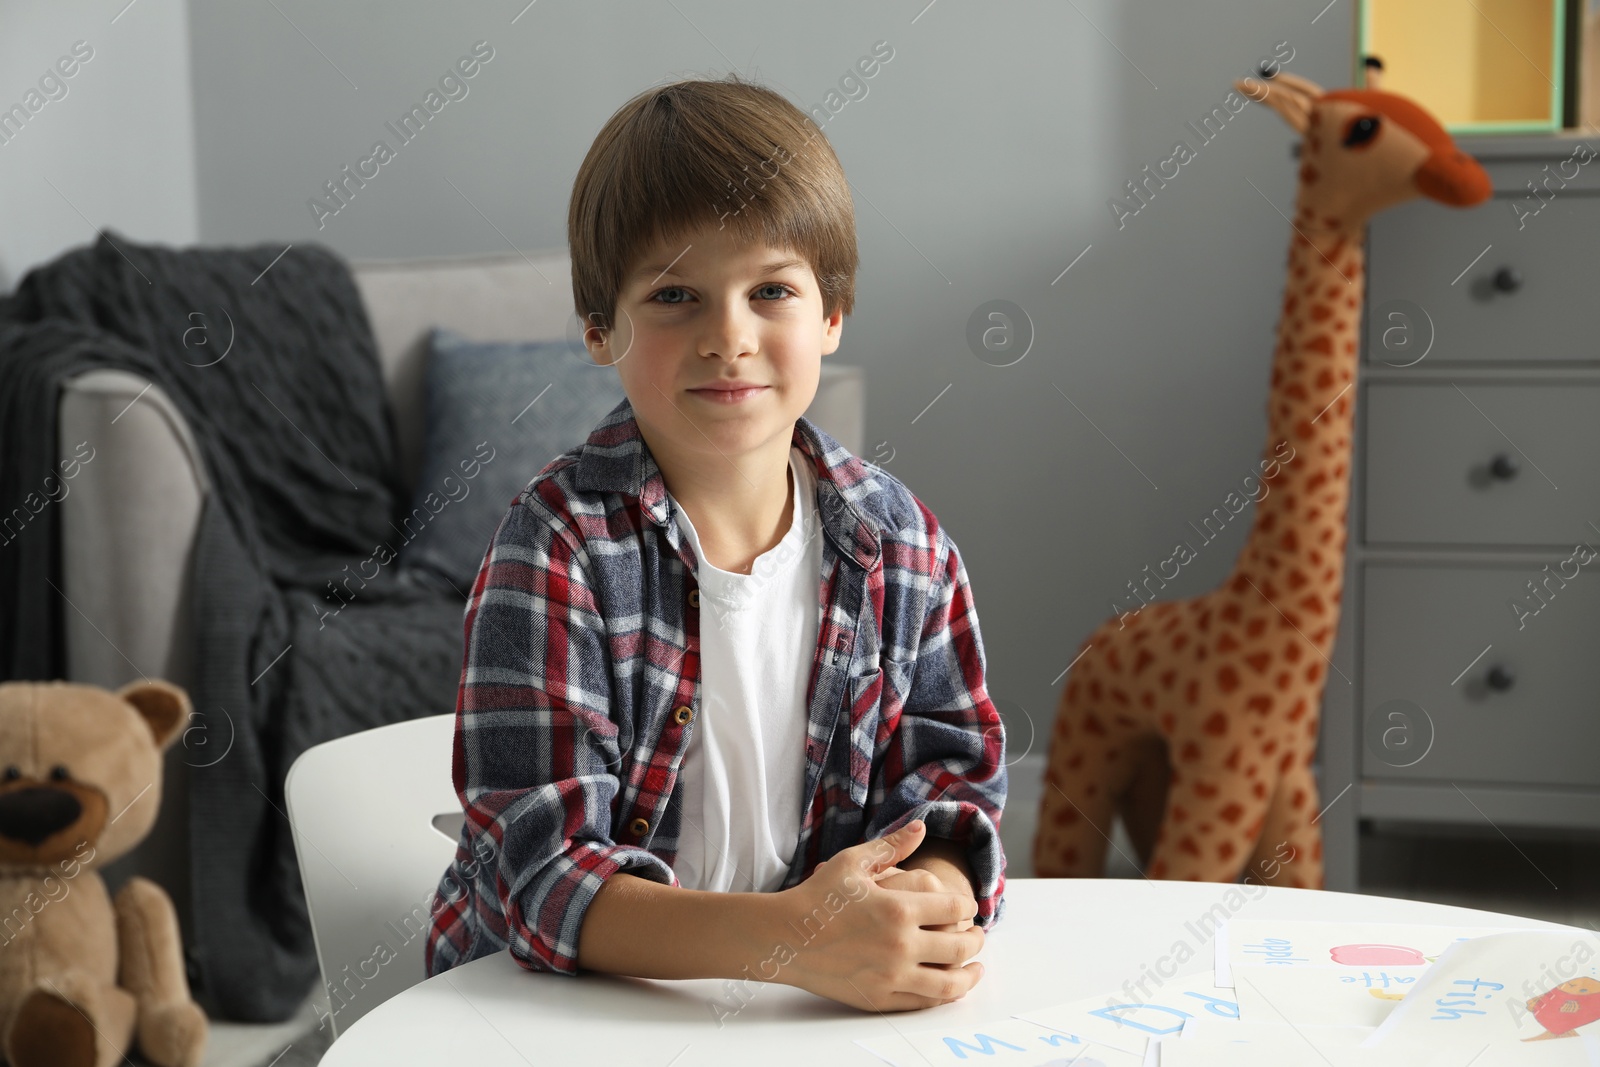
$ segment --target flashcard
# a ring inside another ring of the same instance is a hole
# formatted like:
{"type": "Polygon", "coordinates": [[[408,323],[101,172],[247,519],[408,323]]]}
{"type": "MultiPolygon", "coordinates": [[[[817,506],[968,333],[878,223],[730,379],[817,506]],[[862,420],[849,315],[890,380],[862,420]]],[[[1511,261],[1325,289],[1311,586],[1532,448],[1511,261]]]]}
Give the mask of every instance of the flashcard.
{"type": "Polygon", "coordinates": [[[1216,986],[1233,988],[1232,966],[1254,965],[1286,970],[1298,967],[1330,966],[1360,968],[1426,967],[1454,942],[1516,928],[1369,923],[1348,923],[1295,920],[1230,919],[1216,940],[1216,986]]]}
{"type": "Polygon", "coordinates": [[[1391,1040],[1425,1041],[1435,1047],[1468,1054],[1488,1044],[1520,1043],[1529,1048],[1553,1040],[1578,1047],[1577,1036],[1600,1034],[1600,936],[1574,931],[1519,931],[1478,937],[1452,945],[1411,989],[1374,1033],[1363,1042],[1363,1048],[1382,1048],[1391,1040]]]}
{"type": "Polygon", "coordinates": [[[1591,1061],[1579,1041],[1543,1047],[1492,1045],[1467,1055],[1419,1046],[1399,1045],[1393,1048],[1369,1049],[1347,1046],[1316,1046],[1298,1038],[1275,1037],[1234,1043],[1221,1039],[1169,1039],[1162,1042],[1160,1067],[1466,1067],[1470,1062],[1470,1067],[1591,1067],[1591,1061]]]}
{"type": "Polygon", "coordinates": [[[895,1067],[947,1067],[969,1063],[973,1058],[1010,1067],[1141,1067],[1142,1055],[1093,1043],[1081,1037],[1015,1018],[1006,1018],[974,1026],[950,1027],[916,1031],[882,1039],[856,1040],[857,1044],[895,1067]]]}
{"type": "Polygon", "coordinates": [[[1018,1018],[1141,1056],[1152,1037],[1178,1034],[1187,1018],[1206,1015],[1223,1019],[1238,1019],[1239,1010],[1231,989],[1218,989],[1212,982],[1212,972],[1208,970],[1153,982],[1148,975],[1137,982],[1130,980],[1119,990],[1077,1001],[1019,1013],[1018,1018]]]}
{"type": "Polygon", "coordinates": [[[1380,1025],[1429,968],[1425,966],[1385,967],[1305,967],[1279,969],[1258,965],[1235,965],[1233,969],[1234,989],[1242,1022],[1279,1023],[1358,1026],[1370,1030],[1380,1025]]]}
{"type": "Polygon", "coordinates": [[[1186,1021],[1181,1036],[1183,1040],[1195,1039],[1239,1041],[1265,1040],[1269,1041],[1292,1035],[1298,1030],[1310,1036],[1313,1044],[1319,1047],[1353,1047],[1358,1045],[1376,1029],[1369,1026],[1307,1024],[1280,1022],[1251,1022],[1243,1020],[1231,1022],[1212,1018],[1194,1017],[1186,1021]]]}

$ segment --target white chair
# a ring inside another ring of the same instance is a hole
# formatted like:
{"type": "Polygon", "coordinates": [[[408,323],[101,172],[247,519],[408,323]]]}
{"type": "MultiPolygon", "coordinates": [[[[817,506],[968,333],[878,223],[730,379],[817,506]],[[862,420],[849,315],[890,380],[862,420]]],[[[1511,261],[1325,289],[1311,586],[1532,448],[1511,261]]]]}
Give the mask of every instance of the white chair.
{"type": "Polygon", "coordinates": [[[286,778],[286,800],[323,982],[316,1001],[320,1026],[331,1026],[333,1038],[377,1005],[424,979],[424,946],[431,924],[431,908],[438,883],[454,856],[463,818],[451,775],[454,713],[402,722],[346,736],[309,748],[294,762],[286,778]]]}

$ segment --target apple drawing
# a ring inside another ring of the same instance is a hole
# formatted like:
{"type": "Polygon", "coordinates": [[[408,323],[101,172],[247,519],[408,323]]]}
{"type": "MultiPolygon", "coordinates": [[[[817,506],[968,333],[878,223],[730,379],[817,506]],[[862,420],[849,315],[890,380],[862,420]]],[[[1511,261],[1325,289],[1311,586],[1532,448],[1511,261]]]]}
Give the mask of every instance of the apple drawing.
{"type": "Polygon", "coordinates": [[[1332,947],[1330,954],[1335,963],[1351,966],[1416,966],[1425,964],[1427,960],[1418,950],[1401,946],[1377,944],[1357,944],[1332,947]]]}

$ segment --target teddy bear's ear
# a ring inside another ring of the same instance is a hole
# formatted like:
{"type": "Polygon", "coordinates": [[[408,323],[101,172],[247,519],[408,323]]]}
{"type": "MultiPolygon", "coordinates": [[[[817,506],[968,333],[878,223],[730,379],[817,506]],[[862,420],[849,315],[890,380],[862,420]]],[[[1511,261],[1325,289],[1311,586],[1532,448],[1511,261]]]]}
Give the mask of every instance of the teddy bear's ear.
{"type": "Polygon", "coordinates": [[[165,750],[180,733],[190,718],[192,707],[190,699],[183,689],[166,681],[154,679],[145,679],[127,684],[116,692],[118,696],[133,706],[150,727],[158,751],[165,750]]]}

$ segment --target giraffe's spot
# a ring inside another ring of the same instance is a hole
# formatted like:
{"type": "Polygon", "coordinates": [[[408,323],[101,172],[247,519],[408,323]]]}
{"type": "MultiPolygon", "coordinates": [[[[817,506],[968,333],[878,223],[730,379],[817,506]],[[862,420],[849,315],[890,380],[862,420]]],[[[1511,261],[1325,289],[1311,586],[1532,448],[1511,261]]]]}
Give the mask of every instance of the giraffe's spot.
{"type": "Polygon", "coordinates": [[[1306,800],[1306,794],[1304,789],[1296,788],[1292,795],[1291,804],[1293,808],[1298,809],[1304,807],[1306,800]]]}
{"type": "Polygon", "coordinates": [[[1162,731],[1166,734],[1170,734],[1173,730],[1175,726],[1175,717],[1173,713],[1169,712],[1163,712],[1160,716],[1160,723],[1162,731]]]}
{"type": "Polygon", "coordinates": [[[1345,464],[1341,462],[1334,467],[1333,471],[1333,475],[1335,478],[1342,479],[1345,472],[1345,464]]]}
{"type": "Polygon", "coordinates": [[[1076,848],[1068,846],[1061,853],[1061,859],[1064,864],[1070,866],[1076,865],[1078,861],[1078,853],[1076,848]]]}
{"type": "Polygon", "coordinates": [[[1306,679],[1308,683],[1316,683],[1320,677],[1322,672],[1322,663],[1314,661],[1309,663],[1306,669],[1306,679]]]}
{"type": "Polygon", "coordinates": [[[1218,671],[1217,679],[1219,687],[1224,693],[1229,693],[1236,689],[1239,683],[1237,672],[1230,666],[1224,666],[1218,671]]]}
{"type": "Polygon", "coordinates": [[[1236,802],[1230,802],[1219,811],[1219,817],[1231,824],[1236,824],[1243,815],[1244,811],[1241,805],[1236,802]]]}
{"type": "Polygon", "coordinates": [[[1218,788],[1215,784],[1203,782],[1196,782],[1194,789],[1196,795],[1203,798],[1208,798],[1216,796],[1218,792],[1218,788]]]}
{"type": "Polygon", "coordinates": [[[1346,354],[1352,354],[1355,352],[1356,346],[1354,339],[1346,339],[1344,347],[1346,354]]]}
{"type": "Polygon", "coordinates": [[[1093,797],[1098,791],[1098,787],[1096,783],[1090,782],[1085,785],[1085,797],[1093,797]]]}
{"type": "Polygon", "coordinates": [[[1331,336],[1326,334],[1321,334],[1302,345],[1303,351],[1316,352],[1326,355],[1331,355],[1333,342],[1331,336]]]}
{"type": "Polygon", "coordinates": [[[1140,702],[1143,707],[1147,709],[1153,709],[1154,705],[1154,694],[1149,691],[1144,691],[1140,697],[1140,702]]]}
{"type": "Polygon", "coordinates": [[[1263,755],[1271,755],[1278,749],[1278,742],[1275,740],[1270,740],[1263,745],[1262,750],[1263,755]]]}
{"type": "Polygon", "coordinates": [[[1158,859],[1152,863],[1149,873],[1151,878],[1158,879],[1164,878],[1168,870],[1168,866],[1164,860],[1158,859]]]}
{"type": "Polygon", "coordinates": [[[1273,701],[1271,697],[1264,694],[1251,697],[1247,702],[1247,706],[1252,710],[1264,715],[1269,713],[1273,705],[1273,701]]]}
{"type": "Polygon", "coordinates": [[[1295,435],[1303,440],[1309,440],[1313,435],[1313,428],[1308,419],[1301,419],[1295,426],[1295,435]]]}
{"type": "Polygon", "coordinates": [[[1220,711],[1214,711],[1202,725],[1203,731],[1209,735],[1216,736],[1221,736],[1227,732],[1228,718],[1220,711]]]}
{"type": "Polygon", "coordinates": [[[1290,293],[1286,298],[1283,306],[1285,313],[1292,313],[1296,308],[1298,301],[1298,294],[1290,293]]]}
{"type": "Polygon", "coordinates": [[[1202,644],[1197,644],[1196,649],[1195,658],[1197,662],[1202,662],[1207,658],[1208,650],[1206,646],[1202,644]]]}
{"type": "Polygon", "coordinates": [[[1185,835],[1178,843],[1179,850],[1198,857],[1201,853],[1201,850],[1191,837],[1185,835]]]}
{"type": "Polygon", "coordinates": [[[1341,286],[1337,284],[1331,284],[1327,290],[1327,296],[1330,298],[1338,297],[1342,291],[1341,286]]]}
{"type": "Polygon", "coordinates": [[[1327,482],[1328,477],[1325,471],[1318,471],[1307,481],[1307,488],[1310,490],[1315,490],[1327,482]]]}
{"type": "Polygon", "coordinates": [[[1315,304],[1311,310],[1311,319],[1316,322],[1321,322],[1329,318],[1333,313],[1332,308],[1324,304],[1315,304]]]}
{"type": "Polygon", "coordinates": [[[1183,822],[1187,820],[1189,815],[1188,811],[1181,805],[1173,805],[1171,813],[1174,822],[1183,822]]]}
{"type": "Polygon", "coordinates": [[[1293,270],[1293,276],[1296,278],[1303,278],[1306,276],[1307,270],[1304,265],[1296,265],[1293,270]]]}
{"type": "Polygon", "coordinates": [[[1320,564],[1322,561],[1322,555],[1320,551],[1314,548],[1309,550],[1308,556],[1312,564],[1320,564]]]}
{"type": "Polygon", "coordinates": [[[1098,680],[1094,680],[1089,683],[1089,687],[1090,697],[1097,702],[1103,698],[1103,690],[1101,684],[1098,680]]]}
{"type": "Polygon", "coordinates": [[[1354,296],[1349,296],[1346,300],[1346,306],[1353,308],[1359,304],[1357,300],[1354,296]]]}
{"type": "Polygon", "coordinates": [[[1120,689],[1114,689],[1110,690],[1113,700],[1122,704],[1128,704],[1128,699],[1125,692],[1120,689]]]}
{"type": "Polygon", "coordinates": [[[1202,632],[1207,631],[1212,612],[1208,607],[1198,615],[1195,625],[1197,629],[1202,632]]]}
{"type": "Polygon", "coordinates": [[[1239,647],[1239,643],[1235,637],[1230,633],[1226,631],[1220,634],[1216,646],[1217,653],[1225,653],[1233,650],[1239,647]]]}
{"type": "Polygon", "coordinates": [[[1171,645],[1172,651],[1177,652],[1182,650],[1188,643],[1190,637],[1186,634],[1180,633],[1173,637],[1171,645]]]}
{"type": "Polygon", "coordinates": [[[1240,747],[1235,746],[1230,752],[1228,757],[1224,760],[1224,765],[1230,769],[1234,770],[1238,770],[1241,751],[1240,747]]]}
{"type": "Polygon", "coordinates": [[[1300,588],[1309,582],[1298,568],[1296,569],[1291,570],[1288,580],[1288,584],[1291,590],[1300,588]]]}
{"type": "Polygon", "coordinates": [[[1299,545],[1298,537],[1295,530],[1290,529],[1285,531],[1279,540],[1279,545],[1285,552],[1293,552],[1297,550],[1299,545]]]}
{"type": "Polygon", "coordinates": [[[1198,693],[1198,679],[1190,679],[1186,686],[1186,702],[1191,705],[1196,702],[1198,693]]]}
{"type": "Polygon", "coordinates": [[[1341,332],[1346,329],[1347,324],[1342,320],[1334,323],[1332,328],[1336,333],[1341,332]]]}
{"type": "Polygon", "coordinates": [[[1282,388],[1282,392],[1286,395],[1301,401],[1308,399],[1308,392],[1300,382],[1296,382],[1282,388]]]}
{"type": "Polygon", "coordinates": [[[1296,500],[1295,496],[1287,491],[1284,491],[1279,505],[1280,509],[1286,512],[1293,511],[1296,506],[1296,500]]]}
{"type": "Polygon", "coordinates": [[[1136,658],[1133,670],[1133,674],[1138,674],[1150,663],[1154,661],[1155,657],[1147,648],[1141,648],[1136,658]]]}
{"type": "Polygon", "coordinates": [[[1107,732],[1104,726],[1096,715],[1091,714],[1086,716],[1083,721],[1083,729],[1085,734],[1100,737],[1106,736],[1107,732]]]}
{"type": "Polygon", "coordinates": [[[1076,681],[1068,682],[1065,694],[1066,700],[1069,702],[1076,700],[1078,685],[1076,681]]]}
{"type": "Polygon", "coordinates": [[[1326,609],[1321,597],[1313,593],[1302,598],[1299,602],[1309,613],[1320,615],[1325,613],[1326,609]]]}
{"type": "Polygon", "coordinates": [[[1260,674],[1264,674],[1271,663],[1272,656],[1269,652],[1261,651],[1245,657],[1245,662],[1260,674]]]}
{"type": "Polygon", "coordinates": [[[1234,602],[1230,602],[1223,607],[1220,612],[1222,618],[1229,623],[1237,623],[1241,614],[1241,609],[1239,604],[1234,602]]]}
{"type": "Polygon", "coordinates": [[[1132,639],[1135,644],[1139,644],[1149,637],[1149,633],[1146,629],[1136,626],[1134,629],[1132,639]]]}
{"type": "Polygon", "coordinates": [[[1079,816],[1076,809],[1070,806],[1056,812],[1053,822],[1058,826],[1066,826],[1076,822],[1079,816]]]}
{"type": "Polygon", "coordinates": [[[1254,638],[1260,635],[1265,629],[1267,625],[1267,620],[1263,617],[1258,617],[1249,621],[1246,626],[1246,630],[1247,636],[1254,638]]]}
{"type": "Polygon", "coordinates": [[[1105,654],[1107,662],[1114,672],[1120,673],[1121,669],[1120,662],[1120,658],[1115,648],[1111,648],[1105,654]]]}
{"type": "Polygon", "coordinates": [[[1283,671],[1278,674],[1276,680],[1276,688],[1280,691],[1288,691],[1291,686],[1291,674],[1287,671],[1283,671]]]}
{"type": "Polygon", "coordinates": [[[1287,716],[1287,721],[1292,722],[1297,722],[1306,713],[1308,706],[1308,701],[1303,697],[1298,699],[1291,709],[1287,716]]]}
{"type": "Polygon", "coordinates": [[[1163,688],[1170,689],[1172,685],[1176,673],[1175,669],[1170,669],[1163,672],[1160,676],[1160,680],[1163,688]]]}
{"type": "Polygon", "coordinates": [[[1318,375],[1315,384],[1319,389],[1330,388],[1335,379],[1333,374],[1330,370],[1324,369],[1318,375]]]}
{"type": "Polygon", "coordinates": [[[1267,791],[1265,783],[1261,781],[1255,781],[1252,786],[1252,791],[1257,799],[1265,799],[1267,791]]]}
{"type": "Polygon", "coordinates": [[[1209,834],[1212,829],[1212,823],[1202,821],[1197,828],[1197,832],[1201,834],[1209,834]]]}
{"type": "Polygon", "coordinates": [[[1067,767],[1070,769],[1078,769],[1082,764],[1084,758],[1082,753],[1078,752],[1073,754],[1067,761],[1067,767]]]}
{"type": "Polygon", "coordinates": [[[1241,574],[1234,577],[1230,585],[1233,591],[1242,593],[1250,588],[1250,584],[1248,579],[1241,574]]]}
{"type": "Polygon", "coordinates": [[[1183,762],[1193,762],[1198,760],[1201,755],[1201,750],[1198,744],[1192,740],[1185,742],[1180,752],[1179,758],[1183,762]]]}
{"type": "Polygon", "coordinates": [[[1292,765],[1293,761],[1293,756],[1292,752],[1286,751],[1279,762],[1279,771],[1280,775],[1286,773],[1292,765]]]}
{"type": "Polygon", "coordinates": [[[1297,663],[1303,654],[1303,649],[1301,643],[1297,639],[1288,643],[1285,647],[1284,654],[1290,663],[1297,663]]]}

